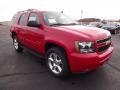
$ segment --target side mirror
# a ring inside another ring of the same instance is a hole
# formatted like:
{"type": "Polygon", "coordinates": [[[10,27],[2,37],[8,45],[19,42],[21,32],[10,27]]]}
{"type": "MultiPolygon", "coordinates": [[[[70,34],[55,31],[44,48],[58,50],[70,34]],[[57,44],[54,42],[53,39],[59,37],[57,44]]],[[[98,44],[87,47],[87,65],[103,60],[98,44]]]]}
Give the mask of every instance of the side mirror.
{"type": "Polygon", "coordinates": [[[27,26],[40,28],[40,24],[37,23],[39,22],[33,21],[29,21],[27,25],[27,26]]]}

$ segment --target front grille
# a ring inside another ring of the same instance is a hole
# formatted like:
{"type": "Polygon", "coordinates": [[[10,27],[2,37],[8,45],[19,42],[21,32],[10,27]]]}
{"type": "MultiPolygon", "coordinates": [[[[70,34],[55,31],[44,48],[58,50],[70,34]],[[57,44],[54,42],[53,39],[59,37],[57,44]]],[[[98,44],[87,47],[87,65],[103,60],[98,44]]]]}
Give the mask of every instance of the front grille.
{"type": "Polygon", "coordinates": [[[101,52],[106,50],[110,47],[110,43],[109,45],[102,46],[98,48],[98,52],[101,52]]]}
{"type": "Polygon", "coordinates": [[[103,43],[111,39],[111,37],[108,37],[108,38],[100,40],[97,40],[98,45],[99,43],[103,43]]]}
{"type": "Polygon", "coordinates": [[[106,50],[110,47],[111,43],[111,37],[107,37],[109,38],[102,39],[97,41],[98,49],[97,47],[98,52],[102,52],[106,50]],[[104,45],[101,45],[102,44],[104,45]]]}

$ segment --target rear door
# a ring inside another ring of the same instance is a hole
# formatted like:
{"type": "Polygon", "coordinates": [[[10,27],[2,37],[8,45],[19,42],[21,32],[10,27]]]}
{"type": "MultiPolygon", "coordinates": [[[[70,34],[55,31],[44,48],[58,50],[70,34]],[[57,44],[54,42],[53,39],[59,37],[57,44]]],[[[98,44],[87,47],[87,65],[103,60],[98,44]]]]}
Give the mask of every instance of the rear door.
{"type": "Polygon", "coordinates": [[[16,25],[17,32],[17,36],[19,40],[20,43],[24,45],[26,45],[26,42],[25,41],[27,32],[26,31],[27,25],[26,27],[27,23],[29,13],[28,15],[28,13],[25,13],[21,14],[21,15],[19,19],[17,27],[16,25]]]}
{"type": "Polygon", "coordinates": [[[39,25],[41,25],[39,27],[35,27],[29,26],[27,28],[27,39],[26,37],[27,46],[36,51],[40,53],[42,53],[44,45],[44,30],[41,28],[42,26],[39,15],[38,14],[38,13],[33,12],[31,13],[30,14],[28,19],[28,23],[31,22],[35,22],[39,25]]]}

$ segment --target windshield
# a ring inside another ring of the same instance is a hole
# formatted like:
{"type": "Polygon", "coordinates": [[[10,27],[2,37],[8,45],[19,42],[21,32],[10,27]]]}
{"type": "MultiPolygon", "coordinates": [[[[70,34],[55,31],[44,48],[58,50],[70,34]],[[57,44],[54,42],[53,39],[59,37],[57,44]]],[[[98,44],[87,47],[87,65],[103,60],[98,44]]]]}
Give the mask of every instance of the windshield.
{"type": "Polygon", "coordinates": [[[78,25],[78,23],[69,17],[63,14],[64,13],[52,12],[45,12],[43,13],[44,17],[45,24],[50,26],[55,25],[78,25]]]}

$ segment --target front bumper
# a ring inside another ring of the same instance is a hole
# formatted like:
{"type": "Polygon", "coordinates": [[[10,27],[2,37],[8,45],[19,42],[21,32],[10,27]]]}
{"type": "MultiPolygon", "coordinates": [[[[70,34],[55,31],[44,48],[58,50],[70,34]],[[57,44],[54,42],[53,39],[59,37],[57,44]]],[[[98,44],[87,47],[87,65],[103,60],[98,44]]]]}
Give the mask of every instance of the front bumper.
{"type": "Polygon", "coordinates": [[[83,72],[87,72],[95,69],[99,67],[104,63],[109,60],[113,51],[113,46],[110,47],[104,52],[100,54],[96,53],[82,54],[76,53],[72,53],[69,58],[69,62],[71,71],[73,73],[83,72]]]}

